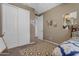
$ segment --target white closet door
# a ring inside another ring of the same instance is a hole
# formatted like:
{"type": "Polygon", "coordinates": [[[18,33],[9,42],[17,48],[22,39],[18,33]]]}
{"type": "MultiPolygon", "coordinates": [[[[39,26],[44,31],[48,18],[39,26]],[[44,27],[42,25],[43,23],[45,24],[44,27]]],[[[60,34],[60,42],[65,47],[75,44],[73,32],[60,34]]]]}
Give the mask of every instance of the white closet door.
{"type": "Polygon", "coordinates": [[[2,7],[2,12],[3,16],[2,14],[3,18],[3,34],[5,31],[4,38],[6,43],[8,47],[8,48],[12,48],[17,46],[17,25],[16,27],[17,23],[17,8],[15,8],[15,7],[8,4],[3,4],[2,7]]]}
{"type": "Polygon", "coordinates": [[[30,12],[29,11],[24,9],[18,8],[18,29],[19,41],[19,46],[29,44],[30,42],[30,12]]]}
{"type": "Polygon", "coordinates": [[[38,38],[42,40],[43,40],[43,15],[42,15],[39,17],[38,18],[39,22],[38,20],[39,23],[38,28],[38,38]]]}
{"type": "Polygon", "coordinates": [[[43,40],[43,15],[42,15],[38,17],[37,17],[35,26],[36,26],[35,30],[36,32],[36,37],[37,35],[38,39],[43,40]]]}

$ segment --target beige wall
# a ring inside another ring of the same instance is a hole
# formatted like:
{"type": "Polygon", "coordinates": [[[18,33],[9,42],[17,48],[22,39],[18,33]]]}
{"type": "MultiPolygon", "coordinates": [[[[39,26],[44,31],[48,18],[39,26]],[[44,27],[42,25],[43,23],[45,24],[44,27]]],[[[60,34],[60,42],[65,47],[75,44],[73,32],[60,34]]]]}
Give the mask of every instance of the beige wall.
{"type": "Polygon", "coordinates": [[[58,43],[63,42],[65,40],[69,39],[70,38],[70,34],[71,34],[70,30],[63,29],[62,25],[63,27],[63,15],[65,14],[76,10],[78,13],[78,17],[77,21],[79,24],[79,4],[62,4],[58,6],[47,11],[48,12],[43,13],[44,15],[44,39],[50,40],[58,43]],[[57,27],[55,27],[52,25],[49,29],[49,26],[47,22],[49,21],[47,20],[52,20],[52,21],[57,23],[57,27]]]}
{"type": "Polygon", "coordinates": [[[2,29],[2,21],[1,18],[2,20],[1,11],[1,3],[0,6],[0,35],[1,37],[2,29]]]}
{"type": "MultiPolygon", "coordinates": [[[[30,20],[34,20],[35,16],[34,13],[35,15],[35,10],[25,5],[23,5],[20,3],[9,3],[16,6],[22,8],[26,9],[30,11],[30,20]]],[[[35,32],[35,28],[31,25],[33,24],[30,24],[30,33],[31,41],[33,41],[35,32]]],[[[2,21],[1,16],[1,3],[0,6],[0,36],[2,32],[2,22],[1,19],[2,21]]]]}

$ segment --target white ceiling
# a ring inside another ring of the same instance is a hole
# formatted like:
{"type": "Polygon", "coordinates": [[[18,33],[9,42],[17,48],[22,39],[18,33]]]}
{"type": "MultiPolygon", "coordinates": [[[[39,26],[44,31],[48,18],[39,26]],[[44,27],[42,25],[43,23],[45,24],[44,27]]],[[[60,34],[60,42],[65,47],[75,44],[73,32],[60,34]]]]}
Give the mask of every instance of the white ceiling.
{"type": "Polygon", "coordinates": [[[34,8],[37,12],[39,14],[44,12],[52,8],[57,7],[55,6],[62,4],[60,3],[29,3],[25,4],[24,2],[24,5],[28,5],[30,7],[34,8]]]}

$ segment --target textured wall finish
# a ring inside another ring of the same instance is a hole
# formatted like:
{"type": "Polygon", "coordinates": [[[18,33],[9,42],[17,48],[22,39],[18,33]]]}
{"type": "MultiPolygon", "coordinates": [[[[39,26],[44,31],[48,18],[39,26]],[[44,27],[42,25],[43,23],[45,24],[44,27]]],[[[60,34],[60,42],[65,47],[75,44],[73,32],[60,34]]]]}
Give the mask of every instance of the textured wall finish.
{"type": "Polygon", "coordinates": [[[79,4],[76,4],[72,3],[74,4],[71,3],[69,4],[62,4],[56,7],[51,9],[44,13],[44,22],[43,20],[44,24],[44,39],[51,40],[51,41],[59,43],[69,39],[71,34],[70,30],[63,29],[63,15],[70,12],[75,11],[77,11],[78,12],[77,21],[79,24],[79,4]],[[49,21],[51,20],[57,24],[57,27],[54,27],[53,25],[49,27],[50,26],[46,23],[49,21]]]}

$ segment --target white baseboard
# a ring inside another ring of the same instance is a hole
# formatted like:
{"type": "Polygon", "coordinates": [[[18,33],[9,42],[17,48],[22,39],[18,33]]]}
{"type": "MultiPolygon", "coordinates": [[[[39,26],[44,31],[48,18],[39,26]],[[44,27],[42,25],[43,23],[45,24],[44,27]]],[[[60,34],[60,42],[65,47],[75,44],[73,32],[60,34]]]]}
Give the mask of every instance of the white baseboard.
{"type": "Polygon", "coordinates": [[[45,41],[53,44],[57,46],[61,44],[58,44],[58,43],[47,40],[43,40],[45,41]]]}
{"type": "Polygon", "coordinates": [[[32,43],[28,43],[31,44],[35,44],[37,42],[30,42],[32,43]]]}

